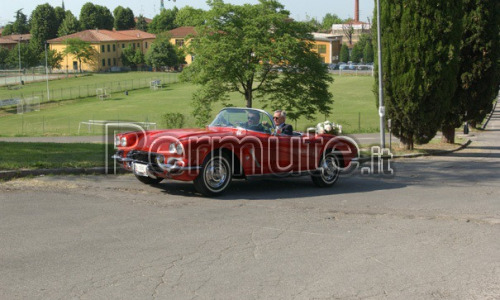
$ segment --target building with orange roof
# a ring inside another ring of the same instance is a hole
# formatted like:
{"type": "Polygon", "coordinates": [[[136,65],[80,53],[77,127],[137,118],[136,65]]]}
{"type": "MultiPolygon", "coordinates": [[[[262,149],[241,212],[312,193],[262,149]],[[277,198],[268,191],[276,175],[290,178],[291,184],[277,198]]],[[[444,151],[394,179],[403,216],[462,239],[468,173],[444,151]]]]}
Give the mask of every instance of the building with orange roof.
{"type": "MultiPolygon", "coordinates": [[[[170,43],[179,47],[182,48],[188,45],[192,38],[196,37],[197,33],[195,29],[195,27],[189,26],[183,26],[185,27],[180,27],[173,29],[168,32],[170,39],[170,43]]],[[[194,55],[191,53],[186,53],[185,62],[186,60],[187,65],[191,64],[194,59],[194,55]]]]}
{"type": "MultiPolygon", "coordinates": [[[[65,40],[72,38],[77,38],[89,43],[94,49],[97,54],[93,63],[82,63],[81,69],[87,71],[96,72],[109,71],[113,69],[118,69],[123,66],[121,59],[122,51],[129,46],[135,49],[140,49],[144,55],[150,47],[156,37],[155,35],[142,31],[134,29],[130,30],[123,30],[119,31],[111,30],[95,29],[97,30],[87,30],[49,40],[47,41],[49,45],[50,49],[63,53],[66,47],[65,40]]],[[[78,70],[78,61],[73,55],[69,54],[64,56],[62,65],[62,69],[69,71],[74,71],[78,70]]]]}
{"type": "Polygon", "coordinates": [[[11,50],[19,43],[27,43],[29,42],[31,38],[31,34],[12,34],[14,35],[1,36],[0,39],[0,47],[2,47],[11,50]]]}

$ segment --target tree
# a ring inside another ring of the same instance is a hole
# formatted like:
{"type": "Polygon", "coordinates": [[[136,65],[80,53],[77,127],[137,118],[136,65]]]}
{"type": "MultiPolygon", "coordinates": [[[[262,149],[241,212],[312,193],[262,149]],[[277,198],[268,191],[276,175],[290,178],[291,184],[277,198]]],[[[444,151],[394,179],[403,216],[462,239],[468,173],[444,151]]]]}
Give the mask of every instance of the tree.
{"type": "Polygon", "coordinates": [[[73,14],[72,14],[70,10],[66,11],[66,15],[62,23],[59,28],[58,32],[58,36],[63,36],[78,32],[80,29],[80,24],[79,22],[73,14]]]}
{"type": "Polygon", "coordinates": [[[19,68],[19,52],[20,50],[21,62],[21,68],[28,68],[36,66],[40,63],[39,56],[39,52],[35,52],[32,46],[28,43],[21,43],[16,45],[13,49],[9,51],[9,54],[7,58],[6,63],[10,68],[19,68]]]}
{"type": "MultiPolygon", "coordinates": [[[[63,54],[60,52],[56,50],[51,50],[47,48],[47,65],[51,70],[54,69],[60,69],[61,67],[61,63],[63,60],[63,54]]],[[[40,61],[46,62],[45,61],[45,52],[42,52],[39,57],[40,61]]]]}
{"type": "Polygon", "coordinates": [[[341,47],[340,53],[340,57],[339,61],[347,63],[349,60],[349,51],[348,47],[344,42],[341,47]]]}
{"type": "Polygon", "coordinates": [[[136,28],[136,29],[147,32],[148,30],[148,24],[144,16],[142,14],[137,17],[136,28]]]}
{"type": "Polygon", "coordinates": [[[26,15],[22,13],[22,9],[20,9],[16,11],[15,20],[14,22],[7,25],[5,27],[2,33],[3,36],[14,34],[25,34],[29,33],[30,29],[26,15]]]}
{"type": "Polygon", "coordinates": [[[0,48],[0,66],[1,68],[5,68],[5,65],[6,67],[8,61],[9,51],[7,48],[1,47],[0,48]]]}
{"type": "Polygon", "coordinates": [[[354,46],[351,53],[351,61],[358,63],[362,61],[363,57],[363,44],[360,44],[359,42],[354,45],[354,46]]]}
{"type": "Polygon", "coordinates": [[[453,97],[451,109],[443,123],[442,128],[444,142],[454,143],[455,128],[460,126],[464,121],[481,122],[492,107],[492,103],[497,94],[500,81],[500,54],[498,50],[500,46],[499,36],[500,28],[500,3],[496,0],[464,0],[463,19],[464,27],[460,49],[460,67],[457,78],[458,86],[453,97]]]}
{"type": "Polygon", "coordinates": [[[196,9],[190,6],[186,6],[178,10],[174,23],[178,26],[198,26],[204,24],[205,20],[205,11],[202,9],[196,9]]]}
{"type": "Polygon", "coordinates": [[[67,55],[70,54],[74,56],[78,60],[79,64],[79,68],[80,74],[82,71],[81,66],[82,62],[87,63],[95,62],[96,52],[94,48],[89,43],[82,40],[78,38],[70,38],[65,40],[66,47],[63,53],[67,55]]]}
{"type": "Polygon", "coordinates": [[[61,25],[63,21],[66,16],[66,12],[64,9],[64,8],[58,6],[54,8],[55,17],[56,17],[57,28],[59,28],[61,25]]]}
{"type": "Polygon", "coordinates": [[[460,20],[462,13],[462,2],[454,0],[441,0],[437,6],[435,0],[407,0],[393,1],[383,0],[381,11],[381,25],[384,29],[382,39],[384,82],[383,80],[386,118],[392,120],[392,133],[399,138],[402,146],[406,149],[413,149],[414,143],[421,144],[429,142],[440,128],[445,115],[450,108],[450,103],[457,85],[456,80],[458,69],[458,52],[462,30],[460,20]]]}
{"type": "Polygon", "coordinates": [[[351,19],[351,21],[342,25],[342,28],[344,35],[345,36],[347,40],[349,45],[352,45],[352,38],[354,34],[354,28],[351,19]]]}
{"type": "Polygon", "coordinates": [[[139,65],[143,64],[145,61],[145,57],[141,50],[139,49],[133,49],[130,45],[122,51],[121,57],[122,63],[124,66],[128,66],[134,69],[139,65]]]}
{"type": "Polygon", "coordinates": [[[132,10],[129,8],[124,8],[121,6],[117,6],[113,12],[114,18],[114,28],[117,30],[125,30],[134,28],[136,26],[134,18],[134,14],[132,10]]]}
{"type": "Polygon", "coordinates": [[[374,53],[373,44],[371,40],[369,41],[371,42],[366,43],[363,52],[363,61],[366,63],[373,63],[374,61],[374,53]]]}
{"type": "Polygon", "coordinates": [[[254,99],[260,99],[265,103],[264,107],[285,109],[289,118],[296,119],[302,116],[311,119],[317,112],[327,115],[331,110],[332,96],[328,89],[329,84],[332,80],[317,53],[312,50],[312,37],[310,33],[311,27],[305,23],[292,21],[289,14],[279,2],[272,0],[260,0],[257,5],[245,4],[240,6],[225,3],[219,0],[207,1],[211,9],[207,11],[206,24],[197,27],[197,37],[190,44],[189,52],[196,54],[196,59],[183,71],[182,78],[200,85],[200,89],[194,94],[194,115],[199,126],[204,123],[211,110],[211,104],[217,101],[225,101],[230,92],[236,92],[242,95],[247,107],[252,107],[254,99]]]}
{"type": "Polygon", "coordinates": [[[156,15],[151,22],[148,27],[149,32],[157,34],[179,27],[175,22],[176,17],[178,10],[177,6],[172,9],[165,9],[160,12],[160,14],[156,15]]]}
{"type": "Polygon", "coordinates": [[[185,62],[183,57],[179,57],[178,52],[175,46],[170,43],[168,37],[163,35],[158,35],[157,37],[146,54],[145,60],[147,64],[151,66],[157,70],[163,67],[167,67],[168,68],[172,67],[176,67],[185,62]]]}
{"type": "Polygon", "coordinates": [[[332,14],[328,13],[322,18],[321,29],[324,31],[329,31],[332,29],[332,25],[335,24],[343,24],[343,20],[335,14],[332,14]]]}
{"type": "Polygon", "coordinates": [[[113,17],[110,12],[108,8],[99,5],[95,5],[90,2],[88,2],[83,5],[81,10],[79,19],[83,30],[92,29],[105,29],[112,30],[114,21],[113,17]]]}
{"type": "Polygon", "coordinates": [[[29,43],[33,45],[33,49],[38,53],[42,52],[44,49],[44,44],[46,40],[54,38],[57,36],[57,32],[59,25],[57,22],[55,11],[53,7],[46,3],[47,4],[38,5],[32,13],[30,18],[31,32],[31,39],[29,43]]]}

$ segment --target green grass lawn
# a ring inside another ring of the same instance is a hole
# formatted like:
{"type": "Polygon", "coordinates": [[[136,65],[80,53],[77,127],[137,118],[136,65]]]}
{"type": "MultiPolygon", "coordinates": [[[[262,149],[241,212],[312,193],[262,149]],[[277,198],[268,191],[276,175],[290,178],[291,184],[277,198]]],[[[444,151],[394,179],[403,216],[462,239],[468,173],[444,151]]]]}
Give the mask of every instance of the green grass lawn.
{"type": "Polygon", "coordinates": [[[96,167],[105,165],[105,144],[66,144],[44,143],[24,143],[0,142],[0,170],[28,169],[47,168],[76,167],[96,167]]]}
{"type": "MultiPolygon", "coordinates": [[[[197,86],[187,83],[170,83],[164,88],[155,92],[147,88],[131,91],[127,97],[123,92],[113,94],[111,98],[103,101],[94,97],[43,104],[40,111],[17,115],[15,109],[6,109],[0,110],[0,136],[28,136],[88,134],[93,135],[102,134],[102,130],[98,127],[91,127],[89,131],[87,126],[82,125],[78,134],[79,123],[83,121],[94,120],[101,120],[155,122],[162,127],[162,115],[168,112],[178,112],[186,115],[186,122],[185,127],[194,127],[195,123],[192,116],[191,97],[197,86]]],[[[329,87],[335,98],[331,116],[317,115],[314,121],[300,119],[296,122],[290,121],[296,129],[301,130],[326,119],[342,125],[346,133],[365,132],[376,132],[378,128],[378,115],[372,90],[374,82],[372,77],[358,76],[334,76],[335,82],[329,87]]],[[[75,86],[115,80],[126,80],[155,77],[155,73],[126,73],[122,74],[98,74],[87,77],[63,80],[58,80],[57,84],[69,86],[75,86]]],[[[242,95],[234,93],[231,97],[231,104],[241,107],[245,105],[244,99],[242,95]]],[[[219,103],[212,108],[214,116],[223,106],[219,103]]],[[[254,107],[260,108],[262,104],[255,100],[254,107]]],[[[40,84],[35,83],[38,89],[40,84]]]]}

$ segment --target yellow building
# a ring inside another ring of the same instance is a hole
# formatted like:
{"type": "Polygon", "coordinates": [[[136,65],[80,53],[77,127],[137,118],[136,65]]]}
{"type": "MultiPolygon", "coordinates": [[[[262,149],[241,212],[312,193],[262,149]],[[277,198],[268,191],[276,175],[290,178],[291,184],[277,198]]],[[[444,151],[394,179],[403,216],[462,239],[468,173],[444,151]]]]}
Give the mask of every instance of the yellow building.
{"type": "Polygon", "coordinates": [[[335,35],[322,33],[312,33],[314,40],[313,50],[319,54],[321,59],[323,63],[328,64],[338,62],[340,53],[342,36],[335,35]]]}
{"type": "MultiPolygon", "coordinates": [[[[130,30],[114,31],[97,29],[99,30],[87,30],[64,36],[53,39],[47,41],[51,49],[63,53],[66,47],[65,41],[70,38],[77,38],[89,43],[94,48],[96,55],[93,63],[82,63],[81,69],[85,71],[95,72],[117,70],[123,66],[121,59],[122,50],[130,46],[134,49],[140,49],[145,55],[156,37],[155,35],[139,30],[130,30]]],[[[68,71],[75,71],[79,68],[77,59],[72,55],[69,54],[64,56],[62,64],[62,69],[68,71]]]]}
{"type": "MultiPolygon", "coordinates": [[[[181,48],[188,45],[191,39],[195,37],[197,35],[196,32],[195,27],[187,26],[183,27],[179,27],[169,31],[170,41],[170,43],[177,46],[181,48]]],[[[186,53],[185,62],[186,60],[187,65],[191,64],[194,59],[194,55],[192,54],[186,53]]]]}

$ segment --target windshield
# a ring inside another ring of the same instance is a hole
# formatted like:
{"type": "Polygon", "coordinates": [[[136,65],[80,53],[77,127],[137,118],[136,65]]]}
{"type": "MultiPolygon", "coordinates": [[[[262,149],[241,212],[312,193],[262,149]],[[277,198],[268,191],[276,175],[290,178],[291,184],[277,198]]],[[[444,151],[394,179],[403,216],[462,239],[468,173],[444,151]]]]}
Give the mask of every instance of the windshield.
{"type": "Polygon", "coordinates": [[[268,114],[262,111],[253,109],[235,108],[227,108],[222,110],[215,118],[213,122],[208,126],[213,127],[237,127],[259,132],[262,132],[271,134],[274,130],[274,124],[268,114]]]}

